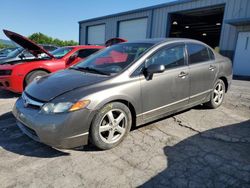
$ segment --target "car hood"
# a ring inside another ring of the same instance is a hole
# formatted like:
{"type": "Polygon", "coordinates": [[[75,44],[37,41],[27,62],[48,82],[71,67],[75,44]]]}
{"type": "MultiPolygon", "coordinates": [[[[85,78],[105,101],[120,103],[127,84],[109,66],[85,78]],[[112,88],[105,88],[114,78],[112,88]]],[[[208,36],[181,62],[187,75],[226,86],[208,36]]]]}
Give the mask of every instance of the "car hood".
{"type": "Polygon", "coordinates": [[[32,82],[25,90],[25,94],[26,93],[30,96],[43,102],[47,102],[65,93],[82,87],[86,87],[106,80],[110,77],[101,75],[82,72],[74,70],[68,69],[69,70],[60,71],[56,73],[43,77],[37,80],[32,82]]]}
{"type": "Polygon", "coordinates": [[[54,56],[47,51],[46,50],[35,43],[33,42],[29,39],[21,35],[11,31],[5,30],[3,30],[3,31],[7,37],[16,43],[21,46],[25,49],[26,49],[32,54],[36,57],[39,55],[44,53],[48,55],[49,57],[54,58],[54,56]]]}

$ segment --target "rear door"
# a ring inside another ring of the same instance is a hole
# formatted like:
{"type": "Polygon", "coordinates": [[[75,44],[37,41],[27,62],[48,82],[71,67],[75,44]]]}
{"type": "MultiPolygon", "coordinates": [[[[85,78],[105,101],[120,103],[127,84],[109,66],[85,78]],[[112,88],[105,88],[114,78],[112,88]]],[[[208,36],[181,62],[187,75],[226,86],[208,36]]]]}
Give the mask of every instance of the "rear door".
{"type": "Polygon", "coordinates": [[[145,64],[146,67],[152,64],[160,64],[165,66],[165,72],[157,74],[154,74],[152,80],[147,80],[143,76],[141,80],[142,96],[142,101],[143,117],[145,121],[149,121],[162,115],[170,111],[173,111],[188,104],[189,94],[189,78],[188,73],[189,69],[186,63],[185,43],[181,43],[175,45],[167,46],[160,49],[149,58],[148,59],[145,64]]]}
{"type": "Polygon", "coordinates": [[[189,103],[191,104],[195,103],[199,103],[204,100],[210,94],[213,87],[218,70],[218,65],[215,63],[214,56],[213,52],[206,46],[198,43],[188,43],[187,46],[188,56],[190,83],[190,98],[189,103]]]}

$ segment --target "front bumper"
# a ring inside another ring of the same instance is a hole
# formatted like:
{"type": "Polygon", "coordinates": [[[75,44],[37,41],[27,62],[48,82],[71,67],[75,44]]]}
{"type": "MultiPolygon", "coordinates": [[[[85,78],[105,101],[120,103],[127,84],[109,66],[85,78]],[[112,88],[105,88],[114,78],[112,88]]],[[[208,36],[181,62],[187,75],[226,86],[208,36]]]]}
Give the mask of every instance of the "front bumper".
{"type": "Polygon", "coordinates": [[[0,76],[0,89],[6,90],[16,93],[21,93],[23,89],[23,81],[22,77],[9,75],[7,76],[0,76]]]}
{"type": "Polygon", "coordinates": [[[13,109],[13,113],[17,120],[17,125],[26,135],[35,140],[56,148],[65,149],[73,148],[84,145],[88,143],[88,133],[91,122],[94,116],[94,112],[87,109],[77,111],[68,113],[54,114],[46,114],[40,113],[40,109],[36,109],[29,107],[25,107],[23,103],[23,99],[19,98],[16,103],[13,109]]]}

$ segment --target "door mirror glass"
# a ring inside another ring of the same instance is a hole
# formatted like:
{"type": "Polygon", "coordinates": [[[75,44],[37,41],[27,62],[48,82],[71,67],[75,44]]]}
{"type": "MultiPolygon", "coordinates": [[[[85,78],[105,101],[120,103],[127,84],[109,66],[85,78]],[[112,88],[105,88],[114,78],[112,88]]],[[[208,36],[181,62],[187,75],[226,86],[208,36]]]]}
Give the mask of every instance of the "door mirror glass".
{"type": "Polygon", "coordinates": [[[154,74],[159,73],[161,73],[165,71],[165,66],[161,64],[153,64],[149,65],[146,69],[145,67],[144,74],[147,80],[151,80],[154,74]]]}

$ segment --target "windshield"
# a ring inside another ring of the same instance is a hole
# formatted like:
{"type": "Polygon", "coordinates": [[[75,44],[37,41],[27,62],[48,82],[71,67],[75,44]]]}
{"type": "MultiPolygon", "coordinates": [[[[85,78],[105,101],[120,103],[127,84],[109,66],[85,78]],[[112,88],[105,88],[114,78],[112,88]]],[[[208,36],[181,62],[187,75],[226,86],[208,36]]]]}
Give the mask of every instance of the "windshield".
{"type": "Polygon", "coordinates": [[[11,58],[14,57],[18,56],[23,50],[24,49],[20,47],[16,49],[8,54],[7,57],[11,58]]]}
{"type": "Polygon", "coordinates": [[[57,49],[50,53],[55,57],[58,58],[62,58],[63,57],[70,52],[73,48],[71,47],[64,47],[57,49]]]}
{"type": "Polygon", "coordinates": [[[102,51],[91,56],[87,59],[81,62],[74,66],[72,68],[89,70],[89,69],[93,70],[93,69],[110,75],[111,74],[115,74],[119,73],[123,70],[135,60],[144,52],[154,44],[144,43],[122,43],[107,48],[102,51]]]}

